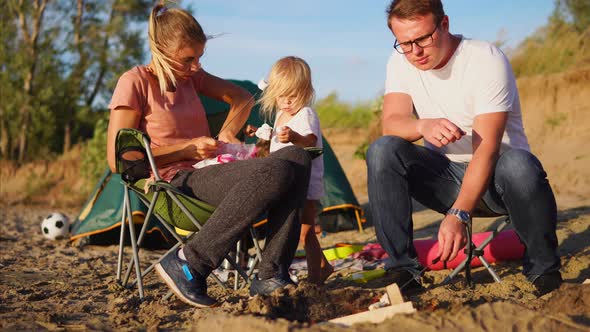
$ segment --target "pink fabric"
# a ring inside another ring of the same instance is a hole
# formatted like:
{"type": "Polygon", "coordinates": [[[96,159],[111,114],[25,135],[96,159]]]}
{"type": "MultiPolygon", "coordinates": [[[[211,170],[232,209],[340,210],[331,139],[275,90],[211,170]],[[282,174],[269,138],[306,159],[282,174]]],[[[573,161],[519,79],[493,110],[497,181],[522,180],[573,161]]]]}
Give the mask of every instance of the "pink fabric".
{"type": "Polygon", "coordinates": [[[225,163],[227,163],[238,160],[233,155],[229,154],[221,154],[217,156],[217,161],[222,164],[225,163]]]}
{"type": "Polygon", "coordinates": [[[217,153],[220,154],[229,154],[233,156],[238,160],[245,160],[255,158],[259,149],[254,144],[234,143],[228,143],[220,142],[217,153]]]}
{"type": "Polygon", "coordinates": [[[231,162],[239,160],[245,160],[255,158],[259,149],[253,144],[247,144],[241,143],[237,144],[231,143],[225,143],[220,141],[217,151],[218,155],[215,157],[202,160],[193,165],[193,168],[199,169],[205,167],[218,164],[222,164],[231,162]]]}
{"type": "MultiPolygon", "coordinates": [[[[152,148],[180,143],[190,139],[205,136],[211,136],[204,108],[197,94],[201,90],[205,73],[202,69],[194,75],[191,80],[178,81],[176,91],[172,92],[167,91],[162,94],[159,88],[157,77],[149,72],[145,66],[137,66],[122,75],[118,82],[109,105],[112,112],[116,112],[118,107],[128,107],[141,114],[141,119],[137,129],[150,135],[152,148]]],[[[195,162],[193,159],[169,164],[159,168],[160,177],[166,181],[170,181],[179,170],[190,169],[195,162]]]]}

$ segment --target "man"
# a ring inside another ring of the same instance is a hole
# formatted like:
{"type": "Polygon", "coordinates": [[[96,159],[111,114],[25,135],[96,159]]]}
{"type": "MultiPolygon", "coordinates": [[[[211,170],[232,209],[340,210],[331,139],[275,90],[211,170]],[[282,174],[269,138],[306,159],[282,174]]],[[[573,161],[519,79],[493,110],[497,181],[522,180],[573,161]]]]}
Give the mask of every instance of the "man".
{"type": "Polygon", "coordinates": [[[551,291],[561,285],[560,262],[557,251],[555,199],[540,162],[532,155],[523,129],[518,92],[509,62],[499,49],[487,42],[473,40],[449,33],[449,18],[445,14],[440,0],[394,0],[388,7],[388,26],[396,38],[393,52],[388,62],[383,109],[383,136],[371,145],[367,155],[369,200],[378,240],[389,255],[386,268],[394,280],[401,284],[411,280],[409,288],[421,289],[418,273],[421,269],[413,243],[412,198],[432,209],[445,214],[438,232],[440,260],[451,261],[466,244],[465,223],[471,220],[471,215],[508,215],[526,249],[522,271],[536,288],[539,296],[551,291]],[[424,138],[424,147],[410,143],[424,138]]]}

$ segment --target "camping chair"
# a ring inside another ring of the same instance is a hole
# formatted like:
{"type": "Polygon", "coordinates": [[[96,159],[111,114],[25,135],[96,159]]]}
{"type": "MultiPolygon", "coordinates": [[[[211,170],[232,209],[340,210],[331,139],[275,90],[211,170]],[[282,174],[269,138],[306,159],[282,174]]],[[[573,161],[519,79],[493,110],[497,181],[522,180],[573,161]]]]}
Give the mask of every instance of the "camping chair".
{"type": "MultiPolygon", "coordinates": [[[[194,233],[199,231],[214,211],[214,207],[195,198],[188,196],[160,178],[157,169],[150,147],[150,140],[147,135],[137,130],[125,128],[118,132],[115,145],[116,155],[116,172],[121,174],[124,188],[123,212],[121,219],[121,227],[116,280],[121,284],[127,287],[132,287],[137,283],[140,299],[144,299],[143,278],[152,271],[157,263],[168,254],[175,251],[189,239],[194,233]],[[143,226],[138,237],[135,236],[135,229],[132,223],[129,195],[130,191],[134,192],[145,204],[149,206],[145,219],[148,220],[152,214],[156,216],[162,224],[179,242],[175,245],[150,266],[142,272],[140,266],[139,251],[146,229],[147,222],[143,226]],[[132,250],[132,257],[124,278],[121,279],[126,225],[128,225],[132,250]],[[145,179],[150,176],[150,168],[156,180],[149,185],[149,193],[144,192],[145,179]],[[132,283],[128,283],[131,271],[134,265],[136,277],[132,283]],[[174,228],[187,231],[186,235],[179,235],[174,228]]],[[[249,276],[237,265],[235,260],[226,255],[226,259],[237,273],[247,282],[249,276]]],[[[224,288],[228,287],[212,273],[210,277],[224,288]]]]}
{"type": "MultiPolygon", "coordinates": [[[[486,269],[497,283],[501,282],[500,278],[493,269],[484,257],[484,250],[497,235],[505,228],[509,225],[510,221],[509,217],[505,215],[505,217],[484,241],[480,244],[477,248],[472,240],[472,219],[466,224],[467,238],[467,244],[464,250],[466,257],[456,268],[452,270],[450,274],[446,276],[442,283],[443,285],[447,284],[457,275],[463,270],[465,270],[465,285],[471,288],[474,286],[471,274],[471,263],[474,258],[478,258],[486,269]]],[[[474,213],[474,216],[481,217],[497,217],[502,215],[493,212],[484,204],[480,203],[474,213]]]]}

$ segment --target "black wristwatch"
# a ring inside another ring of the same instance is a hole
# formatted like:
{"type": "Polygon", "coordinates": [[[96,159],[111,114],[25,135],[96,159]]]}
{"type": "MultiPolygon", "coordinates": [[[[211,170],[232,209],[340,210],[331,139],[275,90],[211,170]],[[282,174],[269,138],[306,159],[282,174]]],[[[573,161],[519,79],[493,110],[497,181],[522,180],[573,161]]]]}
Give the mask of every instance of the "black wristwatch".
{"type": "Polygon", "coordinates": [[[452,215],[456,217],[461,223],[466,225],[470,222],[472,217],[471,216],[469,212],[463,210],[452,208],[447,211],[446,215],[452,215]]]}

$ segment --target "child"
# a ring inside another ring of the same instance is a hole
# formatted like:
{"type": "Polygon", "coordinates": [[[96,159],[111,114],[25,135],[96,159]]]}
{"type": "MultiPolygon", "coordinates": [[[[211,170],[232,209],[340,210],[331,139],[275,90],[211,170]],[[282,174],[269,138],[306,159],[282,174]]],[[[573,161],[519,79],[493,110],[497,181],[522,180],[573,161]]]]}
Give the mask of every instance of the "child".
{"type": "MultiPolygon", "coordinates": [[[[271,153],[287,146],[294,145],[301,147],[317,147],[322,148],[322,136],[317,115],[309,106],[314,99],[314,90],[312,85],[310,68],[305,61],[296,57],[290,56],[281,59],[274,64],[268,78],[268,85],[264,90],[260,101],[262,113],[268,118],[275,114],[275,122],[270,139],[270,149],[271,153]]],[[[308,267],[308,281],[321,285],[329,276],[333,272],[333,268],[323,254],[314,229],[316,207],[324,193],[323,186],[323,160],[321,156],[313,159],[308,193],[300,219],[302,224],[300,239],[304,244],[308,267]]]]}

